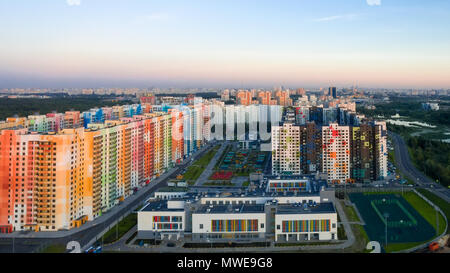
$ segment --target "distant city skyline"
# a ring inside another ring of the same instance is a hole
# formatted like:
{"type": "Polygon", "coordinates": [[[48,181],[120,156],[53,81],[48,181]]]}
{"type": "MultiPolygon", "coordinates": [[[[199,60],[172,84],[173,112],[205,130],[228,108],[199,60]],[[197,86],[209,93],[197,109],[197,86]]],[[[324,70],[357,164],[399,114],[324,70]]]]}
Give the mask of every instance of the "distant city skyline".
{"type": "Polygon", "coordinates": [[[155,86],[162,87],[236,88],[285,86],[310,88],[334,86],[340,87],[355,85],[376,88],[450,89],[450,2],[445,0],[424,1],[418,0],[353,0],[343,1],[327,0],[303,1],[297,0],[273,1],[257,0],[199,1],[95,0],[46,0],[36,1],[0,1],[0,88],[65,88],[132,87],[143,88],[155,86]]]}

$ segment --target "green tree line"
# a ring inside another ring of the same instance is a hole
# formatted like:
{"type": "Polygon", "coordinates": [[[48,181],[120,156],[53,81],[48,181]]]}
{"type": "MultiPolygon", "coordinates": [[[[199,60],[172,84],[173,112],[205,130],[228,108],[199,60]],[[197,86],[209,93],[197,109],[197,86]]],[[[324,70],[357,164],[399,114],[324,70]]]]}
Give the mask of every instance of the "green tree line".
{"type": "Polygon", "coordinates": [[[445,186],[450,186],[450,144],[444,142],[429,140],[422,137],[409,137],[406,142],[410,150],[410,154],[415,165],[428,176],[439,182],[445,186]]]}
{"type": "Polygon", "coordinates": [[[116,100],[93,96],[82,96],[78,97],[62,97],[47,99],[28,98],[16,99],[0,98],[0,120],[4,120],[8,117],[12,117],[16,115],[20,117],[25,117],[38,113],[43,115],[54,111],[63,113],[63,112],[71,110],[80,111],[85,111],[97,107],[131,104],[133,103],[128,100],[114,101],[116,100]]]}

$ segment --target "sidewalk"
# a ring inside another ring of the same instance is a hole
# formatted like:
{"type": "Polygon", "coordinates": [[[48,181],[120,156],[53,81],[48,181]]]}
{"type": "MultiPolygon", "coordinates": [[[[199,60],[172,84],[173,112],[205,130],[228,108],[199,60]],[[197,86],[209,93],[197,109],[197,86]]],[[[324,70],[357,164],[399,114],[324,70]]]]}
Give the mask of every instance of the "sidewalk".
{"type": "Polygon", "coordinates": [[[212,159],[199,177],[196,182],[194,186],[200,186],[207,181],[209,177],[213,174],[213,169],[223,153],[228,144],[224,143],[223,142],[221,146],[218,150],[212,159]]]}

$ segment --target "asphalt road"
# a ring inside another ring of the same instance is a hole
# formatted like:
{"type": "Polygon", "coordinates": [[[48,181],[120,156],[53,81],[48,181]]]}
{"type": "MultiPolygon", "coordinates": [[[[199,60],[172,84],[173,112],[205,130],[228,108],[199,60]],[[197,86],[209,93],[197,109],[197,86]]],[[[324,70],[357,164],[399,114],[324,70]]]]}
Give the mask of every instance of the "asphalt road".
{"type": "Polygon", "coordinates": [[[392,137],[393,143],[395,147],[395,159],[399,169],[405,175],[420,186],[426,188],[432,192],[448,202],[450,202],[450,189],[446,188],[439,184],[435,182],[420,171],[416,169],[411,161],[406,143],[405,142],[402,137],[395,133],[389,132],[392,137]]]}
{"type": "Polygon", "coordinates": [[[174,178],[196,159],[201,156],[212,147],[212,143],[205,146],[193,156],[185,160],[181,165],[177,165],[168,172],[152,183],[143,188],[134,195],[127,198],[122,204],[115,207],[100,217],[83,225],[79,230],[63,231],[40,233],[28,232],[30,233],[19,233],[4,235],[0,238],[0,253],[25,253],[38,252],[50,243],[67,245],[68,241],[78,241],[82,247],[87,244],[106,228],[121,217],[126,215],[148,199],[151,193],[162,187],[167,186],[167,181],[174,178]]]}

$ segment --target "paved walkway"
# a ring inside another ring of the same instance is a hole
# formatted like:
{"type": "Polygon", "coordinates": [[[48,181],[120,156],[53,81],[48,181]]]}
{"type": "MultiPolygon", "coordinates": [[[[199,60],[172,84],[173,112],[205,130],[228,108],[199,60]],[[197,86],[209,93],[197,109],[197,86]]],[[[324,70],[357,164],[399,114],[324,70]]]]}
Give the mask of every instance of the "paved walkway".
{"type": "Polygon", "coordinates": [[[227,142],[224,142],[218,150],[214,156],[205,169],[199,177],[196,182],[194,186],[200,186],[204,183],[210,178],[213,173],[213,170],[218,160],[219,160],[225,149],[228,145],[227,142]]]}
{"type": "MultiPolygon", "coordinates": [[[[119,250],[124,248],[127,246],[126,242],[136,231],[137,233],[137,225],[136,225],[132,228],[126,233],[117,241],[113,243],[105,245],[103,245],[103,250],[119,250]]],[[[130,241],[130,245],[135,239],[134,237],[134,239],[130,241]]]]}

